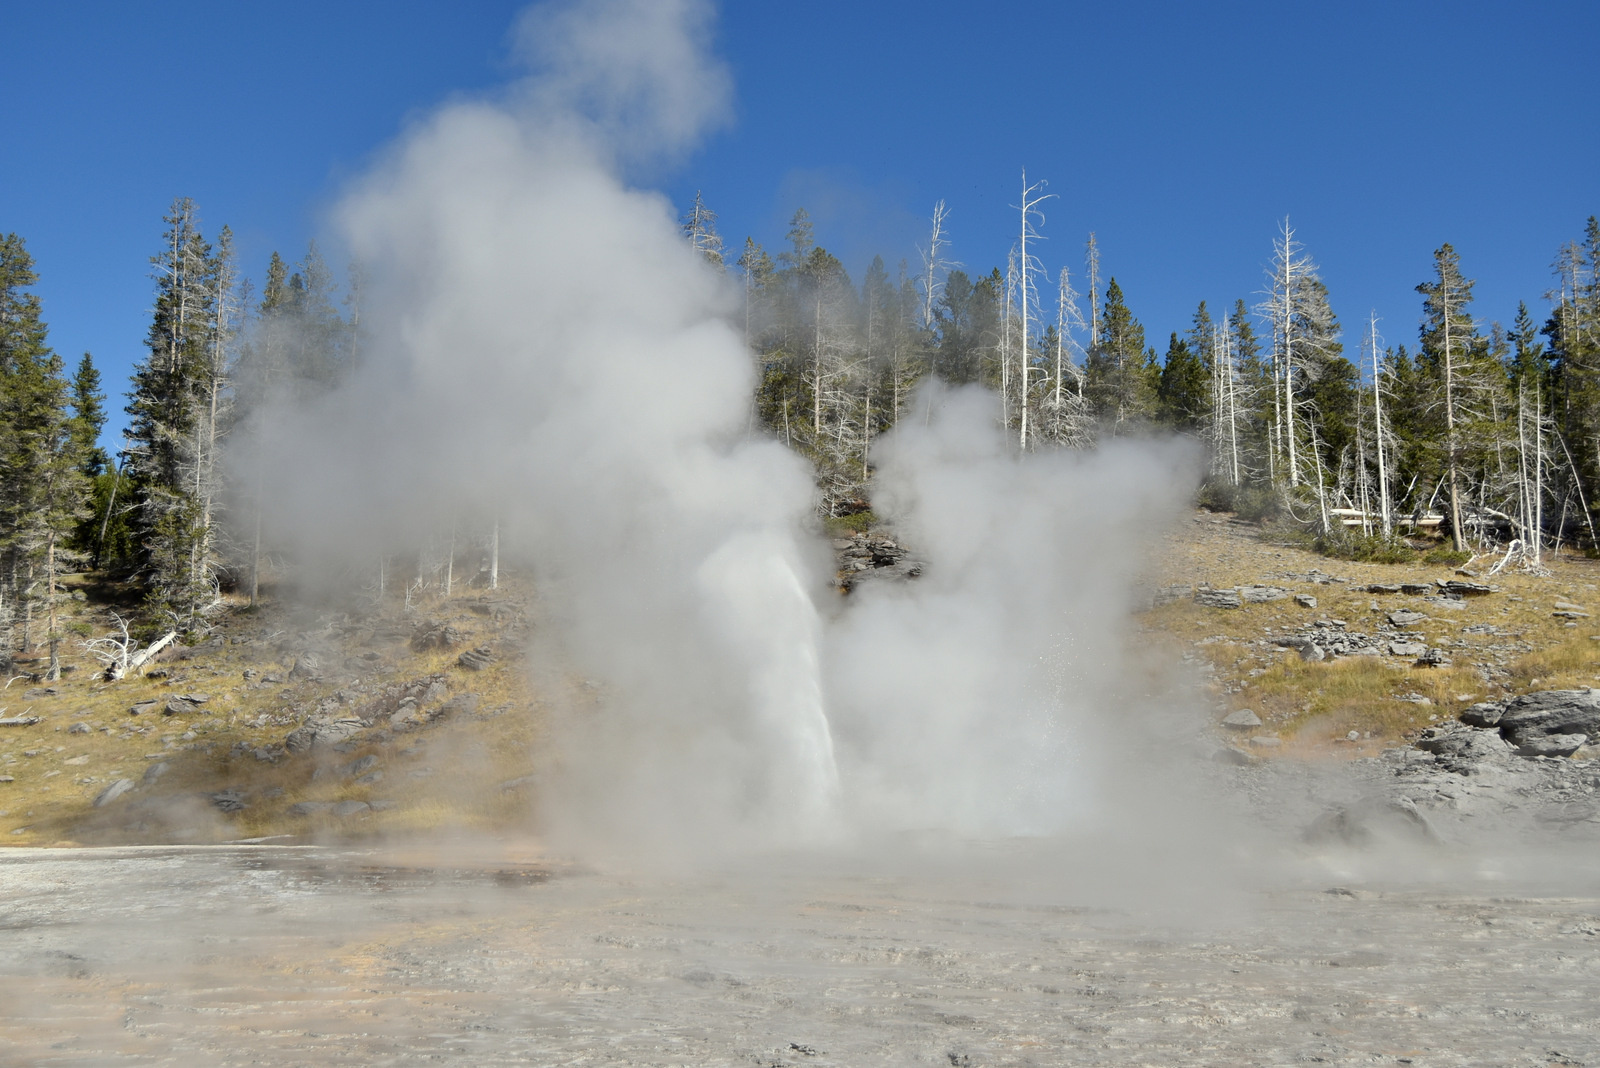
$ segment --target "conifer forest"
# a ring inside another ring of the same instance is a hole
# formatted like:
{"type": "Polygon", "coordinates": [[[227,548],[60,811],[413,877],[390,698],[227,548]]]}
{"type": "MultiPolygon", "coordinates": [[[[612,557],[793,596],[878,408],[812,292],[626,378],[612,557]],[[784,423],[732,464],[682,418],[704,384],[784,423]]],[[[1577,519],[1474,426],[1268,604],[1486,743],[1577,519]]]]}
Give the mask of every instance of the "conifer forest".
{"type": "MultiPolygon", "coordinates": [[[[1072,263],[1048,263],[1039,255],[1042,188],[1024,183],[1009,260],[985,270],[960,266],[947,235],[945,203],[935,205],[914,259],[873,260],[858,280],[818,240],[805,210],[795,212],[783,247],[724,242],[713,210],[698,197],[681,219],[685,243],[726,280],[754,368],[749,427],[804,455],[815,471],[818,516],[845,520],[870,510],[875,442],[909,414],[915,385],[926,377],[990,387],[1013,450],[1088,449],[1119,435],[1179,434],[1196,440],[1207,458],[1199,504],[1297,528],[1326,551],[1378,560],[1419,534],[1447,541],[1456,552],[1493,552],[1528,568],[1557,546],[1594,551],[1600,491],[1600,222],[1591,216],[1553,256],[1549,277],[1526,279],[1528,298],[1511,309],[1475,304],[1471,267],[1448,242],[1434,250],[1432,273],[1416,281],[1417,332],[1336,311],[1338,299],[1288,221],[1261,235],[1261,287],[1217,308],[1199,301],[1187,330],[1149,338],[1113,267],[1122,253],[1087,236],[1072,263]]],[[[360,265],[335,273],[313,244],[296,263],[274,254],[253,279],[237,260],[228,228],[204,236],[197,205],[178,198],[152,241],[152,307],[142,356],[129,383],[103,383],[90,353],[74,360],[52,350],[24,235],[0,238],[0,618],[11,652],[48,649],[56,671],[62,573],[96,568],[137,587],[145,629],[203,634],[224,590],[255,601],[266,569],[293,565],[264,539],[249,436],[235,432],[271,398],[309,398],[334,387],[363,357],[360,265]],[[124,404],[128,430],[119,447],[101,446],[109,405],[124,404]]],[[[498,532],[450,528],[410,557],[416,577],[448,584],[462,548],[498,532]]]]}

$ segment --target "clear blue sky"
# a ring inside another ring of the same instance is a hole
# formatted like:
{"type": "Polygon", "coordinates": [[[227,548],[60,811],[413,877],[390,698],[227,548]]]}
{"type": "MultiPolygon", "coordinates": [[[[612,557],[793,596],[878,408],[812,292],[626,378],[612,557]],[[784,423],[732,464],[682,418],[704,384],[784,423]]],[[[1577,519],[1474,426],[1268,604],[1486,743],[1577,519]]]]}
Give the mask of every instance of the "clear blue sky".
{"type": "MultiPolygon", "coordinates": [[[[1287,214],[1322,271],[1354,356],[1357,328],[1376,309],[1388,341],[1412,343],[1433,249],[1449,240],[1478,284],[1476,315],[1509,322],[1520,298],[1541,314],[1553,256],[1600,208],[1600,95],[1595,82],[1600,6],[1591,0],[1520,6],[1478,3],[952,3],[939,0],[813,0],[802,5],[745,0],[724,4],[717,41],[736,78],[736,119],[677,169],[652,179],[682,207],[702,188],[731,247],[750,233],[776,252],[796,206],[811,211],[819,239],[859,278],[873,253],[913,259],[935,199],[949,203],[954,256],[976,274],[1002,263],[1013,238],[1020,167],[1050,182],[1042,259],[1081,272],[1084,236],[1097,230],[1106,270],[1117,277],[1154,345],[1186,326],[1197,302],[1255,301],[1278,222],[1287,214]]],[[[297,260],[342,187],[415,113],[455,94],[487,91],[513,77],[506,30],[522,4],[505,0],[245,4],[3,1],[5,148],[0,157],[0,230],[21,233],[37,261],[52,342],[70,361],[87,348],[102,366],[114,412],[146,331],[152,292],[148,264],[174,196],[194,197],[209,235],[226,223],[237,233],[244,271],[259,280],[272,249],[297,260]]]]}

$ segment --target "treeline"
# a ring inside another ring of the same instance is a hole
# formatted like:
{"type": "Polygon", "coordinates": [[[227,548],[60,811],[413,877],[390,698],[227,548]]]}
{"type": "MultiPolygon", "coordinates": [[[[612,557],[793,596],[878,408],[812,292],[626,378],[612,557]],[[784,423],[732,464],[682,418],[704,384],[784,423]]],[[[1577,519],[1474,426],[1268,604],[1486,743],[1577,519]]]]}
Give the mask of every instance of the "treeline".
{"type": "Polygon", "coordinates": [[[227,227],[212,244],[202,234],[194,203],[180,198],[166,217],[160,248],[151,259],[155,296],[145,355],[135,367],[128,394],[125,446],[110,456],[96,444],[107,419],[99,374],[87,352],[70,379],[61,358],[50,349],[38,299],[27,290],[38,281],[23,241],[14,234],[0,239],[0,603],[0,624],[11,636],[0,656],[49,644],[51,678],[59,671],[61,575],[90,566],[125,575],[143,588],[145,628],[202,632],[226,582],[256,595],[264,549],[260,540],[261,483],[237,451],[224,463],[226,439],[264,405],[332,387],[358,357],[360,274],[352,271],[340,313],[338,285],[314,244],[293,270],[274,252],[259,297],[240,273],[227,227]]]}
{"type": "Polygon", "coordinates": [[[712,212],[699,198],[682,221],[687,239],[715,266],[733,272],[744,288],[743,329],[761,372],[753,417],[815,463],[825,511],[834,516],[866,507],[873,441],[899,421],[914,383],[926,376],[990,385],[998,396],[996,416],[1019,451],[1049,446],[1089,447],[1104,437],[1175,430],[1205,442],[1210,464],[1203,500],[1256,515],[1282,511],[1326,535],[1341,537],[1348,523],[1372,539],[1391,540],[1401,528],[1436,525],[1460,549],[1500,544],[1536,564],[1542,551],[1563,540],[1596,545],[1594,510],[1600,488],[1600,224],[1591,216],[1580,238],[1558,250],[1542,316],[1521,302],[1507,324],[1475,315],[1473,286],[1451,244],[1435,251],[1433,274],[1417,286],[1422,322],[1414,343],[1388,345],[1369,316],[1348,339],[1314,263],[1286,223],[1273,241],[1261,299],[1214,310],[1200,300],[1187,331],[1170,333],[1163,352],[1150,342],[1090,233],[1080,276],[1063,266],[1052,275],[1035,256],[1040,187],[1026,186],[1008,264],[974,276],[946,260],[945,205],[937,205],[917,264],[900,261],[893,273],[876,257],[858,286],[837,258],[818,245],[806,212],[795,213],[784,249],[774,256],[750,238],[730,264],[712,212]]]}
{"type": "MultiPolygon", "coordinates": [[[[1281,511],[1330,536],[1342,535],[1345,519],[1376,540],[1433,521],[1461,547],[1505,546],[1532,562],[1561,540],[1596,546],[1594,509],[1600,490],[1600,222],[1558,251],[1543,312],[1519,305],[1508,326],[1476,317],[1471,283],[1451,245],[1435,252],[1433,276],[1417,285],[1422,326],[1413,344],[1387,345],[1370,318],[1348,340],[1314,264],[1286,224],[1273,243],[1262,300],[1214,310],[1200,301],[1188,328],[1157,350],[1089,234],[1081,274],[1046,270],[1037,257],[1040,188],[1025,187],[1013,251],[1005,267],[972,274],[950,261],[942,202],[916,264],[873,261],[859,285],[823,246],[802,209],[776,256],[749,238],[730,263],[711,212],[699,197],[682,222],[687,241],[742,286],[741,328],[759,371],[749,419],[814,463],[822,512],[839,516],[868,508],[874,442],[906,414],[915,383],[928,376],[994,388],[997,420],[1017,449],[1088,448],[1106,437],[1168,431],[1203,440],[1211,462],[1203,500],[1258,515],[1281,511]]],[[[361,358],[361,272],[352,266],[342,288],[313,244],[296,265],[271,255],[259,294],[240,271],[227,228],[208,242],[190,200],[177,200],[152,263],[155,294],[149,334],[129,387],[125,446],[110,456],[96,444],[107,419],[99,375],[88,353],[70,370],[48,344],[31,258],[17,235],[0,238],[0,622],[12,651],[49,646],[52,674],[59,667],[61,575],[90,566],[133,579],[145,593],[145,626],[199,633],[227,585],[256,601],[269,550],[262,542],[265,474],[240,432],[270,404],[302,405],[335,386],[361,358]]],[[[499,531],[466,524],[405,555],[403,586],[450,585],[458,553],[481,548],[494,575],[499,531]]],[[[374,563],[379,595],[393,566],[385,554],[374,563]]]]}

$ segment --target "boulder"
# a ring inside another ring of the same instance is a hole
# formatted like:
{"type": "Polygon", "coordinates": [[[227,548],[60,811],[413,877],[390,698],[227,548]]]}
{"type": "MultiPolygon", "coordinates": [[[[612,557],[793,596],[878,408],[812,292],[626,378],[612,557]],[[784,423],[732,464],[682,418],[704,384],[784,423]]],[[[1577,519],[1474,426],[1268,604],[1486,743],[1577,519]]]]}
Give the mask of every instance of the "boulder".
{"type": "Polygon", "coordinates": [[[207,795],[213,804],[222,811],[232,813],[242,811],[248,806],[244,796],[239,790],[227,789],[207,795]]]}
{"type": "Polygon", "coordinates": [[[1517,754],[1524,756],[1569,757],[1587,742],[1589,735],[1581,733],[1553,733],[1541,735],[1528,735],[1517,747],[1517,754]]]}
{"type": "Polygon", "coordinates": [[[154,783],[160,779],[169,769],[169,764],[164,761],[159,761],[150,765],[146,770],[142,777],[142,781],[144,785],[149,785],[154,783]]]}
{"type": "Polygon", "coordinates": [[[457,660],[457,664],[464,669],[475,671],[480,671],[494,663],[496,657],[491,648],[486,645],[472,648],[462,653],[457,660]]]}
{"type": "Polygon", "coordinates": [[[1267,603],[1288,598],[1290,593],[1286,590],[1278,587],[1257,585],[1238,587],[1237,592],[1241,601],[1248,603],[1267,603]]]}
{"type": "Polygon", "coordinates": [[[99,793],[93,803],[94,808],[102,807],[116,800],[134,788],[133,779],[121,778],[112,783],[99,793]]]}
{"type": "Polygon", "coordinates": [[[1399,627],[1411,626],[1426,620],[1427,616],[1418,612],[1407,610],[1398,610],[1388,614],[1388,620],[1390,624],[1399,627]]]}
{"type": "Polygon", "coordinates": [[[85,734],[90,733],[91,729],[90,725],[86,722],[80,722],[72,725],[67,732],[70,734],[85,734]]]}
{"type": "Polygon", "coordinates": [[[1541,691],[1520,696],[1508,702],[1497,724],[1501,734],[1524,755],[1567,755],[1574,751],[1589,737],[1600,737],[1600,690],[1588,688],[1579,690],[1541,691]],[[1542,739],[1561,736],[1558,740],[1547,743],[1542,739]]]}
{"type": "Polygon", "coordinates": [[[1454,661],[1440,648],[1434,647],[1428,649],[1415,660],[1416,666],[1431,667],[1450,666],[1454,661]]]}
{"type": "Polygon", "coordinates": [[[1240,595],[1234,590],[1203,588],[1195,590],[1194,597],[1194,602],[1200,606],[1213,608],[1234,609],[1241,607],[1242,601],[1240,595]]]}
{"type": "Polygon", "coordinates": [[[1241,709],[1225,717],[1221,722],[1223,726],[1229,729],[1242,731],[1249,730],[1262,726],[1262,721],[1254,711],[1249,709],[1241,709]]]}
{"type": "Polygon", "coordinates": [[[1438,583],[1440,591],[1447,595],[1455,597],[1475,597],[1487,595],[1496,591],[1494,587],[1479,583],[1457,580],[1451,580],[1438,583]]]}
{"type": "Polygon", "coordinates": [[[190,715],[199,712],[199,706],[185,697],[175,696],[167,700],[162,709],[163,715],[171,716],[180,715],[190,715]]]}
{"type": "Polygon", "coordinates": [[[1511,747],[1493,730],[1477,729],[1452,723],[1425,729],[1415,743],[1416,748],[1435,755],[1438,766],[1458,774],[1470,774],[1484,761],[1510,756],[1511,747]]]}
{"type": "Polygon", "coordinates": [[[297,679],[315,680],[321,677],[320,663],[317,657],[308,653],[302,653],[295,660],[289,674],[290,680],[297,679]]]}
{"type": "Polygon", "coordinates": [[[1294,598],[1296,604],[1304,608],[1313,609],[1317,608],[1318,602],[1316,597],[1308,594],[1297,594],[1294,598]]]}
{"type": "Polygon", "coordinates": [[[1308,827],[1304,836],[1308,843],[1324,845],[1336,844],[1361,848],[1386,843],[1402,845],[1439,844],[1442,840],[1429,821],[1408,797],[1384,801],[1371,799],[1348,806],[1341,806],[1328,810],[1308,827]]]}
{"type": "Polygon", "coordinates": [[[1397,584],[1372,583],[1361,587],[1362,591],[1379,594],[1393,594],[1401,592],[1401,586],[1397,584]]]}
{"type": "Polygon", "coordinates": [[[428,622],[419,627],[410,644],[411,648],[414,652],[423,652],[431,650],[447,650],[463,642],[463,636],[459,630],[452,625],[445,623],[428,622]]]}
{"type": "Polygon", "coordinates": [[[474,693],[463,693],[442,704],[433,714],[433,718],[443,719],[461,715],[469,715],[477,709],[480,703],[480,697],[474,693]]]}
{"type": "Polygon", "coordinates": [[[328,802],[309,801],[295,804],[289,807],[288,813],[293,816],[308,816],[322,813],[327,811],[333,807],[332,803],[328,802]]]}
{"type": "Polygon", "coordinates": [[[1427,647],[1424,643],[1393,641],[1388,644],[1388,650],[1391,655],[1399,657],[1417,657],[1422,655],[1427,651],[1427,647]]]}
{"type": "Polygon", "coordinates": [[[1400,591],[1404,594],[1414,596],[1422,596],[1432,592],[1432,587],[1425,583],[1400,583],[1400,591]]]}
{"type": "Polygon", "coordinates": [[[1492,702],[1483,702],[1472,705],[1460,713],[1459,718],[1461,722],[1473,727],[1484,728],[1497,728],[1504,711],[1504,705],[1492,702]]]}

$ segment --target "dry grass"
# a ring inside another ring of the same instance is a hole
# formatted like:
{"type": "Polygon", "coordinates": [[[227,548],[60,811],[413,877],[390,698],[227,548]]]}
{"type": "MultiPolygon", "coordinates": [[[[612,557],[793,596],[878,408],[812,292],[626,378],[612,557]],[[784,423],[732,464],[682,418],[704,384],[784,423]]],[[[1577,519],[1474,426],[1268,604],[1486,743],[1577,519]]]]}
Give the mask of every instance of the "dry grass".
{"type": "Polygon", "coordinates": [[[1386,565],[1333,560],[1291,547],[1267,544],[1220,518],[1203,515],[1171,541],[1154,582],[1232,586],[1264,583],[1316,597],[1316,608],[1303,608],[1290,599],[1226,610],[1201,608],[1186,599],[1145,612],[1143,623],[1203,659],[1214,674],[1211,690],[1221,715],[1246,707],[1264,719],[1263,732],[1282,738],[1285,752],[1328,751],[1336,738],[1342,754],[1369,753],[1454,713],[1470,701],[1500,698],[1536,690],[1600,685],[1600,623],[1586,619],[1571,621],[1552,615],[1557,600],[1600,611],[1600,564],[1580,557],[1551,561],[1551,576],[1508,574],[1489,579],[1500,591],[1450,610],[1411,596],[1366,593],[1356,588],[1371,583],[1431,582],[1457,577],[1453,568],[1421,564],[1386,565]],[[1376,634],[1388,613],[1402,608],[1420,611],[1430,618],[1406,630],[1416,640],[1445,650],[1454,660],[1448,667],[1417,667],[1410,658],[1379,656],[1305,662],[1294,650],[1253,644],[1280,634],[1296,633],[1318,619],[1343,620],[1347,631],[1376,634]],[[1283,576],[1309,574],[1313,569],[1348,580],[1326,585],[1283,576]],[[1493,635],[1466,633],[1467,626],[1493,625],[1493,635]],[[1342,742],[1351,730],[1363,736],[1354,746],[1342,742]],[[1498,671],[1488,675],[1476,665],[1488,663],[1498,671]],[[1416,694],[1428,703],[1396,699],[1416,694]]]}
{"type": "MultiPolygon", "coordinates": [[[[380,654],[349,705],[357,707],[382,686],[436,673],[446,675],[451,694],[471,691],[481,699],[475,715],[405,731],[361,733],[358,745],[262,762],[250,750],[279,743],[300,720],[294,713],[335,695],[338,683],[291,678],[292,657],[273,641],[316,626],[315,621],[279,613],[228,612],[222,626],[227,643],[188,651],[188,658],[163,661],[154,676],[104,683],[96,663],[75,646],[62,651],[73,670],[54,686],[58,693],[24,698],[26,691],[44,687],[18,680],[0,698],[7,715],[39,715],[34,726],[0,728],[0,773],[14,780],[0,785],[0,842],[13,845],[160,840],[214,841],[275,835],[343,836],[442,828],[503,826],[528,814],[527,790],[500,790],[499,783],[526,775],[542,718],[517,643],[503,640],[501,625],[466,609],[480,594],[472,592],[422,605],[420,616],[451,623],[464,633],[467,645],[492,644],[502,658],[480,673],[454,667],[458,650],[413,655],[402,643],[337,649],[338,655],[380,654]],[[391,801],[393,807],[341,820],[330,815],[296,816],[289,811],[299,801],[391,801]],[[210,694],[198,715],[167,716],[159,710],[170,697],[187,693],[210,694]],[[380,781],[360,785],[344,769],[367,754],[379,757],[380,781]],[[108,785],[123,777],[142,785],[99,811],[91,803],[108,785]],[[225,815],[208,796],[223,790],[235,790],[248,801],[244,811],[225,815]],[[168,766],[156,782],[143,785],[146,770],[159,762],[168,766]],[[157,709],[134,717],[128,709],[144,700],[158,701],[157,709]],[[243,679],[246,668],[257,674],[254,684],[243,679]],[[80,722],[89,733],[70,732],[80,722]]],[[[97,605],[79,603],[76,619],[103,633],[105,618],[97,605]]],[[[524,601],[530,591],[512,588],[496,595],[507,602],[524,601]]],[[[38,671],[43,662],[20,665],[38,671]]]]}

